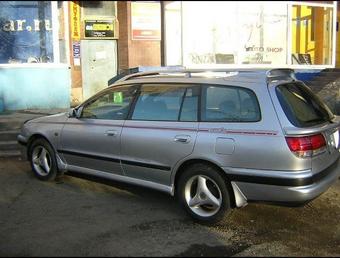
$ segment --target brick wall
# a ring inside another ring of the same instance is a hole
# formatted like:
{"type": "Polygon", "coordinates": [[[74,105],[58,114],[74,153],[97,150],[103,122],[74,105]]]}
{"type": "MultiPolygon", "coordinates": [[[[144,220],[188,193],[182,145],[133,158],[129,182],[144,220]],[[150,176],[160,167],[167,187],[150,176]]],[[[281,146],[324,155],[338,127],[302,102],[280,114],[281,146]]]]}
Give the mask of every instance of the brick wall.
{"type": "Polygon", "coordinates": [[[124,69],[130,68],[138,66],[161,66],[161,41],[133,40],[131,38],[131,5],[130,1],[118,1],[117,4],[118,13],[119,29],[118,52],[118,64],[119,70],[124,69]]]}

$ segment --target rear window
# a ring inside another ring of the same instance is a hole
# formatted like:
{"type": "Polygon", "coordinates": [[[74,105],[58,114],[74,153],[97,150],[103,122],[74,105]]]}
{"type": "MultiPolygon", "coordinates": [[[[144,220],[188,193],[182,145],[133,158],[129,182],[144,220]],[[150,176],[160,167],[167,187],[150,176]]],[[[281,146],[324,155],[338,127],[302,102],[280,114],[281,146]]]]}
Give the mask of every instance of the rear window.
{"type": "Polygon", "coordinates": [[[325,104],[306,86],[301,83],[295,82],[281,85],[276,88],[276,92],[280,103],[287,117],[292,124],[297,127],[308,127],[324,123],[329,121],[333,118],[333,114],[325,104]]]}

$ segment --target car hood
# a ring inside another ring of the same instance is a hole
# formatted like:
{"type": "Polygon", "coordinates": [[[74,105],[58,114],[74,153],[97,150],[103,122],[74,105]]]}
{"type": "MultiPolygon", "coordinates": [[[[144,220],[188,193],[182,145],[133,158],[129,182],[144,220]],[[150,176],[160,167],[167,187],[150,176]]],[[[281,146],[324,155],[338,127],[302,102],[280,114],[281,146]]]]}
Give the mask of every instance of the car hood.
{"type": "Polygon", "coordinates": [[[67,120],[68,116],[68,113],[66,112],[64,113],[60,113],[52,115],[45,116],[37,118],[35,118],[31,120],[27,121],[27,123],[59,123],[63,123],[67,120]]]}

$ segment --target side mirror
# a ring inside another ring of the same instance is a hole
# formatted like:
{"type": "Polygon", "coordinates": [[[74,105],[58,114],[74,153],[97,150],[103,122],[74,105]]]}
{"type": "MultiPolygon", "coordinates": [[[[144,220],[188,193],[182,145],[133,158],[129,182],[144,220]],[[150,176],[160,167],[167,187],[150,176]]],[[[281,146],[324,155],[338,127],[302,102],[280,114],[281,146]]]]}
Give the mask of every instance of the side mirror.
{"type": "Polygon", "coordinates": [[[79,118],[81,112],[79,112],[80,110],[75,108],[71,108],[68,114],[68,117],[71,118],[79,118]]]}
{"type": "Polygon", "coordinates": [[[73,108],[71,108],[68,113],[68,117],[71,118],[71,117],[75,117],[75,109],[73,108]]]}

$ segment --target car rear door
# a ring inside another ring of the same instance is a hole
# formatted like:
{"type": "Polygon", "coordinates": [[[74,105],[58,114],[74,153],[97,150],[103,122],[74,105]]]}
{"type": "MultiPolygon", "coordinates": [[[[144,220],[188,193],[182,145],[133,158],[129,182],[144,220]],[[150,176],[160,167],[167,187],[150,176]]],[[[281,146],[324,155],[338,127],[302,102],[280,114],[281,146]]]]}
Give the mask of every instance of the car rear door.
{"type": "Polygon", "coordinates": [[[171,171],[177,162],[192,153],[196,138],[198,126],[197,120],[198,106],[199,86],[180,84],[145,84],[141,86],[140,92],[133,111],[130,118],[125,122],[122,133],[122,138],[121,159],[123,170],[127,176],[166,185],[170,185],[171,171]]]}

